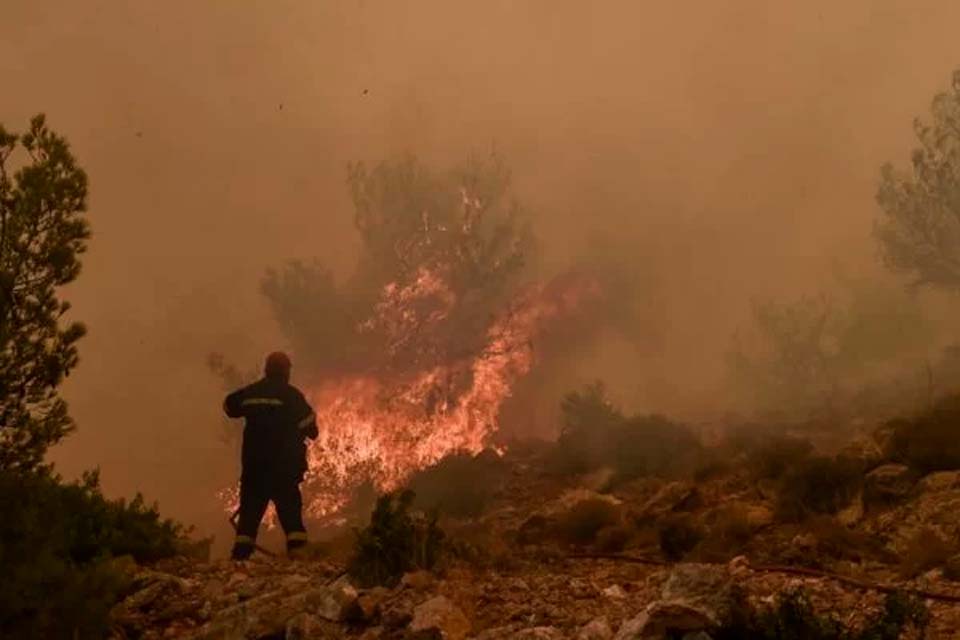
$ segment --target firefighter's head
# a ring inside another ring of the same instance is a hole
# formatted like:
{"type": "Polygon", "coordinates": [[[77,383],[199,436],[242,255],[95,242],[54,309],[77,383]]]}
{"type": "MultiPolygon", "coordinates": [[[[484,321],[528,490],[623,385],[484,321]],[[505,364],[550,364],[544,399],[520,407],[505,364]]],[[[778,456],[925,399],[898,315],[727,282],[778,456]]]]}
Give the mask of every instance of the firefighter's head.
{"type": "Polygon", "coordinates": [[[266,360],[264,370],[264,374],[266,378],[277,380],[289,381],[291,368],[291,362],[288,356],[282,352],[274,352],[269,354],[266,360]]]}

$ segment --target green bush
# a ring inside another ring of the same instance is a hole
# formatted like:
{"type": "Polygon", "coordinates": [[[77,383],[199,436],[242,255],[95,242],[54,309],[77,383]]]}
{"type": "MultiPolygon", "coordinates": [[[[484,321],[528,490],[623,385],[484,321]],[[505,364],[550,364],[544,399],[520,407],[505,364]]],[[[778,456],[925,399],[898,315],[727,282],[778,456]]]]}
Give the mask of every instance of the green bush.
{"type": "Polygon", "coordinates": [[[817,456],[809,458],[798,464],[781,478],[777,497],[776,512],[778,518],[784,521],[799,521],[812,514],[834,514],[851,502],[860,486],[862,477],[859,467],[853,461],[840,457],[836,458],[817,456]]]}
{"type": "Polygon", "coordinates": [[[26,474],[0,473],[0,566],[4,567],[0,588],[0,637],[99,638],[105,633],[108,613],[124,586],[124,576],[113,568],[110,558],[129,555],[139,562],[149,562],[174,555],[183,534],[181,527],[168,520],[162,520],[154,507],[147,508],[140,497],[129,503],[107,500],[100,491],[97,474],[87,474],[80,483],[64,484],[48,473],[26,474]]]}
{"type": "Polygon", "coordinates": [[[883,610],[864,628],[859,630],[848,629],[833,616],[816,614],[806,593],[801,590],[793,590],[778,596],[774,606],[758,611],[739,611],[732,621],[710,635],[717,640],[897,640],[905,630],[912,628],[921,638],[929,622],[929,614],[921,600],[899,593],[891,594],[885,598],[883,610]]]}
{"type": "Polygon", "coordinates": [[[409,512],[416,496],[412,491],[385,494],[378,499],[369,524],[366,528],[358,532],[354,552],[348,564],[348,572],[361,586],[370,587],[378,585],[394,586],[407,571],[433,568],[438,560],[444,535],[437,525],[436,514],[425,517],[409,512]]]}
{"type": "Polygon", "coordinates": [[[497,478],[504,471],[504,466],[498,455],[490,450],[475,456],[460,454],[448,456],[433,466],[419,472],[410,479],[408,486],[416,495],[415,504],[416,508],[452,516],[475,516],[480,514],[489,502],[498,485],[497,478]]]}
{"type": "Polygon", "coordinates": [[[885,453],[889,459],[906,464],[923,474],[941,470],[960,469],[960,393],[942,398],[931,409],[912,419],[899,419],[889,422],[885,427],[891,434],[885,453]]]}

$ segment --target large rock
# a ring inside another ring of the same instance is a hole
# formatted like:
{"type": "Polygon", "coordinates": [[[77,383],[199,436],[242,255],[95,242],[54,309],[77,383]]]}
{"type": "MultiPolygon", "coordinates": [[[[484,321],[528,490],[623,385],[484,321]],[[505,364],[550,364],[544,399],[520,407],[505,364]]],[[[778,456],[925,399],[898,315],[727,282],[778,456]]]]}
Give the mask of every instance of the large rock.
{"type": "Polygon", "coordinates": [[[425,632],[431,630],[436,630],[440,632],[443,638],[450,640],[461,640],[467,636],[471,629],[471,624],[462,611],[454,603],[444,596],[440,595],[432,598],[414,608],[412,621],[410,622],[409,629],[414,632],[425,632]]]}
{"type": "Polygon", "coordinates": [[[735,601],[733,582],[729,572],[725,566],[691,563],[682,563],[674,567],[662,589],[661,599],[668,601],[682,601],[714,612],[716,618],[725,619],[730,613],[735,601]]]}
{"type": "Polygon", "coordinates": [[[688,602],[678,601],[659,601],[652,603],[639,615],[623,624],[613,640],[666,640],[679,634],[704,631],[718,627],[721,622],[712,611],[688,602]]]}
{"type": "Polygon", "coordinates": [[[908,497],[916,482],[916,477],[912,470],[905,465],[890,463],[876,468],[865,476],[863,491],[863,504],[867,509],[895,504],[902,501],[908,497]]]}
{"type": "Polygon", "coordinates": [[[307,608],[315,615],[321,618],[332,621],[344,621],[353,616],[358,596],[356,589],[344,578],[340,578],[329,586],[321,587],[307,592],[304,597],[307,608]]]}
{"type": "Polygon", "coordinates": [[[736,601],[736,594],[732,578],[726,567],[702,564],[684,563],[675,566],[662,587],[660,599],[650,604],[640,614],[623,624],[614,640],[658,640],[678,634],[711,630],[721,625],[729,619],[736,601]]]}

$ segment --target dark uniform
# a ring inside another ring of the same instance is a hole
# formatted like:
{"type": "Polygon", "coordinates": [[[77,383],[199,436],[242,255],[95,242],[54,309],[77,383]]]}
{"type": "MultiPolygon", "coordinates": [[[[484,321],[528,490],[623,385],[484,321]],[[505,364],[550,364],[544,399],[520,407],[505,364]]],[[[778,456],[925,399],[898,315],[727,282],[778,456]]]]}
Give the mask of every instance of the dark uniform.
{"type": "Polygon", "coordinates": [[[307,469],[305,438],[315,439],[318,435],[315,414],[300,391],[289,384],[290,361],[282,354],[273,354],[268,358],[264,378],[227,396],[224,403],[225,413],[232,418],[244,418],[246,423],[243,434],[239,521],[232,555],[234,559],[245,559],[252,554],[260,522],[268,504],[272,499],[287,540],[287,549],[291,550],[306,544],[307,538],[302,519],[302,501],[299,486],[307,469]]]}

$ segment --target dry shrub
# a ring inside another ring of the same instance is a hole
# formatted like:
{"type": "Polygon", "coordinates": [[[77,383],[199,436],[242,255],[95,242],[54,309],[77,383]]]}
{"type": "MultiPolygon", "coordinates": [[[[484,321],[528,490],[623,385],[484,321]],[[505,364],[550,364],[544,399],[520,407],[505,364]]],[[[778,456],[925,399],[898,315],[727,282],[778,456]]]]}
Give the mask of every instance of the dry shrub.
{"type": "Polygon", "coordinates": [[[578,502],[567,511],[559,516],[555,525],[555,530],[558,538],[567,544],[586,545],[594,542],[600,531],[606,528],[619,525],[622,521],[622,511],[619,506],[601,498],[591,498],[578,502]]]}
{"type": "MultiPolygon", "coordinates": [[[[898,561],[898,557],[881,543],[876,537],[847,528],[831,517],[821,515],[810,518],[804,525],[805,530],[813,535],[816,540],[816,552],[828,560],[851,560],[857,562],[868,560],[877,561],[890,564],[898,561]]],[[[807,556],[798,558],[802,561],[816,560],[807,556]]]]}
{"type": "Polygon", "coordinates": [[[457,517],[467,517],[479,515],[485,508],[499,484],[499,479],[505,467],[498,455],[491,451],[484,451],[478,455],[456,454],[446,457],[434,465],[415,474],[408,482],[408,487],[416,494],[415,507],[425,510],[434,510],[442,514],[457,517]]]}
{"type": "Polygon", "coordinates": [[[747,441],[742,444],[747,454],[747,466],[756,479],[779,479],[807,461],[813,450],[811,443],[802,439],[786,435],[764,435],[747,441]]]}
{"type": "Polygon", "coordinates": [[[634,529],[624,524],[608,526],[602,529],[598,532],[594,545],[597,550],[606,553],[614,553],[623,551],[634,537],[635,533],[634,529]]]}
{"type": "Polygon", "coordinates": [[[614,469],[616,481],[622,482],[646,475],[672,476],[689,469],[701,449],[700,441],[688,427],[658,415],[625,415],[606,398],[603,385],[598,383],[577,392],[567,393],[561,404],[563,423],[560,436],[551,455],[551,467],[556,474],[575,475],[606,467],[614,469]]]}
{"type": "Polygon", "coordinates": [[[960,582],[960,555],[954,555],[945,562],[942,569],[943,575],[945,579],[955,582],[960,582]]]}
{"type": "Polygon", "coordinates": [[[697,547],[697,558],[703,561],[723,562],[742,554],[744,548],[752,538],[754,533],[746,508],[740,505],[736,505],[719,510],[709,528],[707,534],[697,547]]]}
{"type": "Polygon", "coordinates": [[[814,514],[834,514],[850,503],[857,493],[862,483],[862,476],[859,468],[855,462],[841,457],[834,458],[817,456],[805,459],[781,478],[777,497],[776,512],[778,519],[789,522],[796,522],[814,514]]]}
{"type": "Polygon", "coordinates": [[[956,552],[955,546],[950,544],[929,528],[922,528],[909,542],[901,557],[898,571],[901,577],[905,579],[913,578],[927,571],[944,565],[956,552]]]}
{"type": "Polygon", "coordinates": [[[884,429],[892,433],[885,452],[890,459],[906,464],[923,474],[941,470],[960,469],[960,406],[960,394],[955,394],[941,399],[928,411],[912,419],[898,419],[885,424],[884,429]]]}
{"type": "Polygon", "coordinates": [[[675,561],[681,560],[697,546],[704,537],[704,532],[692,517],[686,514],[675,514],[661,520],[658,525],[658,535],[660,548],[663,554],[668,560],[675,561]]]}

